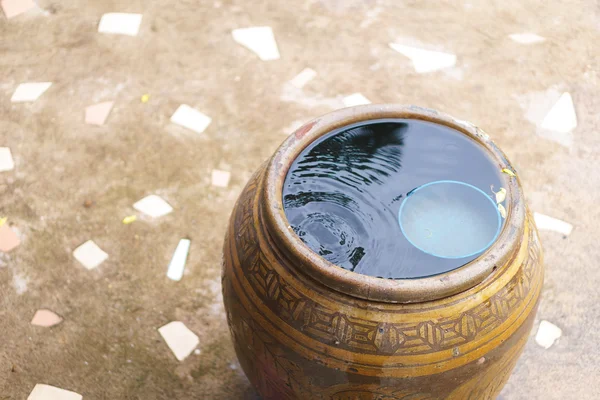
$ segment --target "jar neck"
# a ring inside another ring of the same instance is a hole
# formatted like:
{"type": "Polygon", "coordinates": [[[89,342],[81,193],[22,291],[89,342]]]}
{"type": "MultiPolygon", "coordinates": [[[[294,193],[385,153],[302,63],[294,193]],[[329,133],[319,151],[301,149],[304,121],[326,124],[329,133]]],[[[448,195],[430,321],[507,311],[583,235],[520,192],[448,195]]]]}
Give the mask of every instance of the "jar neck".
{"type": "Polygon", "coordinates": [[[290,264],[298,274],[304,274],[336,291],[367,300],[394,303],[411,303],[437,300],[470,289],[484,280],[497,269],[508,262],[518,249],[525,223],[526,211],[521,188],[517,177],[503,176],[508,193],[506,201],[508,212],[504,226],[496,242],[478,258],[452,271],[430,277],[410,279],[383,279],[352,272],[329,262],[313,251],[295,234],[286,217],[282,197],[284,183],[289,167],[304,148],[327,133],[344,126],[369,120],[389,118],[418,119],[448,126],[476,140],[501,169],[513,170],[505,156],[482,131],[472,125],[430,110],[392,105],[369,105],[339,110],[319,118],[300,128],[286,140],[267,164],[265,173],[259,191],[259,205],[263,222],[273,241],[281,252],[290,260],[290,264]]]}

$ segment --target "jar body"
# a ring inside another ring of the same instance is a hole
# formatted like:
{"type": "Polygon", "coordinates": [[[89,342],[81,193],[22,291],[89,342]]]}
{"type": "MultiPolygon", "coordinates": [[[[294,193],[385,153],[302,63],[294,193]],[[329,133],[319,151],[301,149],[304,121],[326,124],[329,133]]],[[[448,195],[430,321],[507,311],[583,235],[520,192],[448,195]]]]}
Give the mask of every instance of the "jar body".
{"type": "Polygon", "coordinates": [[[536,228],[528,211],[511,256],[480,283],[464,291],[436,300],[411,303],[390,303],[368,300],[342,293],[303,273],[294,256],[278,244],[279,233],[263,215],[268,205],[263,188],[266,183],[266,171],[263,167],[253,176],[240,196],[231,217],[224,246],[223,277],[223,295],[234,346],[242,368],[263,399],[333,399],[380,399],[495,399],[506,382],[529,336],[540,296],[543,280],[542,254],[536,228]]]}

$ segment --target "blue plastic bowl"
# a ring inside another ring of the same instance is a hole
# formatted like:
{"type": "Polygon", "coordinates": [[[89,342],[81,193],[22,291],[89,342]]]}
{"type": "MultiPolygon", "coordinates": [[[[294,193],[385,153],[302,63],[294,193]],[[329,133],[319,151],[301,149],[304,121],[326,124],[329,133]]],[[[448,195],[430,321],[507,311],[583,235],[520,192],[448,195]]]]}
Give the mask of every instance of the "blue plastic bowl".
{"type": "Polygon", "coordinates": [[[494,243],[498,236],[502,226],[500,213],[496,204],[493,199],[477,187],[460,181],[444,180],[429,183],[421,186],[411,192],[402,203],[398,215],[400,227],[405,237],[413,246],[426,253],[437,257],[449,259],[457,259],[469,257],[482,253],[494,243]]]}

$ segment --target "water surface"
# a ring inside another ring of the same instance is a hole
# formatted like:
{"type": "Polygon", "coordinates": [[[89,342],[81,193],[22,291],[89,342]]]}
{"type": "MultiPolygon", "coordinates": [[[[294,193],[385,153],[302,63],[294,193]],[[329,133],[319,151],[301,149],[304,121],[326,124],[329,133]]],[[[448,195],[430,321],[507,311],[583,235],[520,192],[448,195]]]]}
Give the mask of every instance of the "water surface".
{"type": "Polygon", "coordinates": [[[418,278],[450,271],[476,258],[482,251],[471,254],[464,252],[479,246],[476,237],[496,232],[498,225],[498,215],[494,205],[492,188],[498,190],[501,186],[501,172],[478,143],[461,133],[448,127],[424,121],[395,119],[370,121],[331,132],[308,146],[293,163],[285,180],[283,194],[285,213],[296,234],[314,251],[334,264],[357,273],[386,278],[418,278]],[[418,189],[437,181],[457,181],[480,190],[465,192],[464,188],[430,191],[418,189]],[[412,221],[411,232],[402,232],[399,214],[400,206],[406,201],[406,221],[412,221]],[[413,193],[418,197],[409,203],[406,198],[413,193]],[[439,250],[443,245],[447,249],[437,253],[432,250],[439,250]],[[467,243],[458,239],[466,237],[467,243]],[[455,256],[447,259],[447,253],[455,256]]]}

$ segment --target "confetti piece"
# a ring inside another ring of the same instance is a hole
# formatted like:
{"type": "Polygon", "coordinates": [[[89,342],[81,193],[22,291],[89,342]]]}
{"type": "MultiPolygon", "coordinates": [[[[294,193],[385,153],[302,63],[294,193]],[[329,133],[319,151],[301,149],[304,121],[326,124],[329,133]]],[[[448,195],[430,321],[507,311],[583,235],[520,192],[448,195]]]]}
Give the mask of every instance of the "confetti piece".
{"type": "Polygon", "coordinates": [[[172,116],[171,118],[171,122],[182,126],[198,133],[202,133],[211,123],[212,119],[199,111],[187,105],[181,104],[172,116]]]}
{"type": "Polygon", "coordinates": [[[567,133],[577,127],[577,119],[571,95],[567,92],[564,92],[545,117],[542,123],[541,128],[562,133],[567,133]]]}
{"type": "Polygon", "coordinates": [[[279,59],[280,55],[274,35],[271,27],[252,27],[248,28],[236,29],[232,31],[233,40],[257,54],[261,60],[266,61],[279,59]]]}
{"type": "Polygon", "coordinates": [[[501,203],[505,200],[507,193],[506,189],[505,188],[501,188],[496,192],[494,192],[493,187],[492,185],[491,189],[494,194],[495,194],[496,202],[497,204],[501,203]]]}
{"type": "Polygon", "coordinates": [[[227,187],[229,183],[230,179],[230,172],[228,171],[216,170],[217,169],[213,170],[212,169],[211,179],[212,185],[218,187],[227,187]]]}
{"type": "Polygon", "coordinates": [[[7,224],[3,224],[0,228],[0,252],[8,253],[20,245],[21,242],[17,235],[7,224]]]}
{"type": "Polygon", "coordinates": [[[183,276],[184,271],[189,250],[191,242],[189,239],[181,239],[173,255],[168,268],[167,275],[168,278],[175,281],[180,281],[183,276]]]}
{"type": "Polygon", "coordinates": [[[82,400],[83,396],[74,392],[62,389],[52,386],[44,384],[36,384],[33,390],[28,397],[27,400],[82,400]]]}
{"type": "Polygon", "coordinates": [[[119,34],[133,36],[137,36],[142,20],[142,14],[122,13],[108,13],[103,15],[100,21],[98,30],[100,33],[119,34]]]}
{"type": "Polygon", "coordinates": [[[512,177],[516,177],[516,175],[512,170],[505,168],[500,171],[512,177]]]}
{"type": "Polygon", "coordinates": [[[52,82],[29,82],[20,84],[16,89],[11,98],[11,102],[32,102],[38,99],[52,84],[52,82]]]}
{"type": "Polygon", "coordinates": [[[7,217],[3,217],[1,218],[0,219],[0,227],[4,225],[6,223],[7,219],[7,217]]]}
{"type": "Polygon", "coordinates": [[[537,344],[546,349],[549,349],[562,335],[562,330],[557,326],[546,320],[541,320],[535,339],[537,344]]]}
{"type": "Polygon", "coordinates": [[[73,255],[83,266],[89,270],[96,268],[108,258],[108,254],[106,253],[98,246],[92,240],[88,240],[73,251],[73,255]]]}
{"type": "Polygon", "coordinates": [[[137,216],[135,215],[131,215],[124,218],[123,217],[122,223],[128,225],[126,224],[130,224],[136,221],[137,220],[137,216]]]}
{"type": "Polygon", "coordinates": [[[85,111],[85,123],[95,125],[103,125],[108,117],[109,114],[115,102],[110,101],[100,103],[87,107],[85,111]]]}
{"type": "Polygon", "coordinates": [[[150,99],[150,95],[149,94],[145,94],[141,96],[141,102],[143,103],[147,103],[149,100],[150,99]]]}
{"type": "Polygon", "coordinates": [[[361,105],[371,104],[371,101],[364,96],[360,93],[355,93],[350,95],[343,98],[343,103],[345,107],[349,107],[361,105]]]}
{"type": "Polygon", "coordinates": [[[151,217],[155,218],[163,216],[168,214],[173,211],[173,208],[164,200],[160,197],[156,195],[150,195],[145,197],[134,204],[133,208],[151,217]]]}
{"type": "Polygon", "coordinates": [[[199,343],[199,337],[187,328],[183,322],[177,321],[173,321],[158,329],[159,332],[175,356],[179,361],[183,361],[188,356],[192,353],[199,343]]]}
{"type": "Polygon", "coordinates": [[[309,82],[317,75],[316,71],[310,68],[306,68],[303,70],[290,81],[290,83],[294,86],[298,88],[302,88],[309,82]]]}
{"type": "Polygon", "coordinates": [[[510,33],[509,38],[515,42],[522,44],[526,44],[526,45],[544,42],[546,39],[543,37],[533,33],[519,33],[517,34],[511,34],[510,33]]]}
{"type": "Polygon", "coordinates": [[[427,73],[451,67],[456,64],[456,55],[449,53],[427,50],[416,47],[402,45],[398,43],[389,43],[389,47],[409,58],[412,62],[416,72],[419,73],[427,73]]]}
{"type": "Polygon", "coordinates": [[[505,208],[502,204],[498,204],[498,209],[500,214],[502,218],[506,219],[507,215],[507,212],[505,208]]]}
{"type": "Polygon", "coordinates": [[[542,230],[546,230],[553,231],[563,234],[565,236],[569,236],[573,229],[573,225],[564,221],[542,214],[534,212],[534,217],[535,223],[538,229],[542,230]]]}
{"type": "Polygon", "coordinates": [[[10,19],[28,11],[35,7],[35,3],[31,0],[2,0],[0,3],[7,19],[10,19]]]}
{"type": "Polygon", "coordinates": [[[60,323],[64,320],[52,311],[45,309],[40,309],[36,311],[36,312],[31,322],[32,325],[44,327],[51,327],[60,323]]]}
{"type": "Polygon", "coordinates": [[[6,147],[0,147],[0,172],[2,172],[9,171],[14,169],[14,160],[13,160],[10,148],[6,147]]]}

